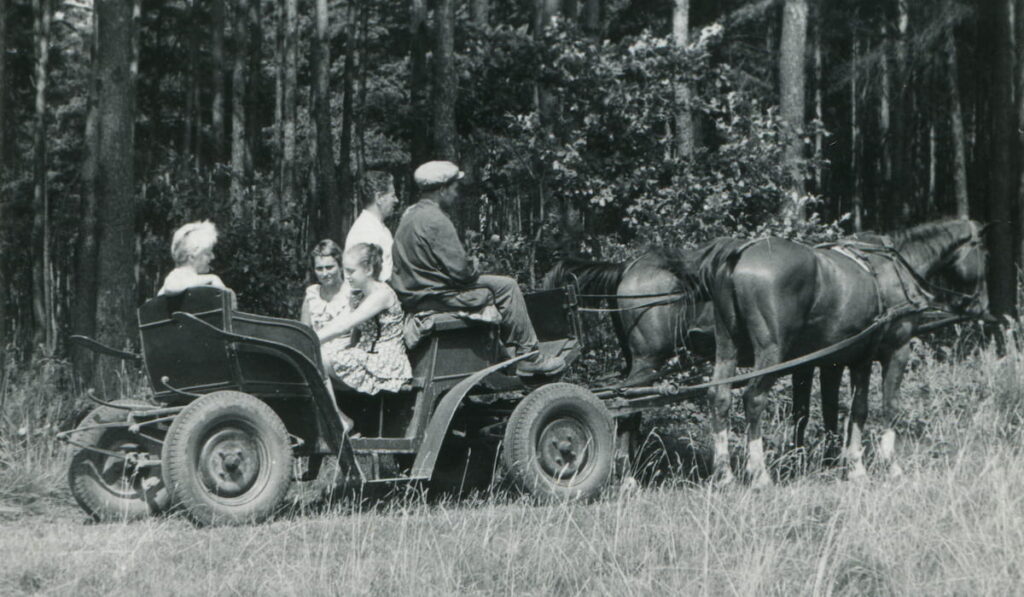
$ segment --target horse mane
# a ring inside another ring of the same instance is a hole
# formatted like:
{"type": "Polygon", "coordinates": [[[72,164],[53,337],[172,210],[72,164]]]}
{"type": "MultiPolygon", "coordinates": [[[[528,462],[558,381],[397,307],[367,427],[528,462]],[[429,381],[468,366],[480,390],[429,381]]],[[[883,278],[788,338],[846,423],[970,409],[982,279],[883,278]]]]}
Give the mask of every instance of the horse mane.
{"type": "Polygon", "coordinates": [[[614,295],[617,291],[626,264],[607,261],[594,261],[572,257],[559,260],[544,277],[540,286],[545,289],[557,288],[565,285],[571,276],[576,276],[580,292],[584,294],[609,294],[614,295]]]}
{"type": "Polygon", "coordinates": [[[665,267],[675,275],[687,293],[692,294],[695,300],[707,300],[716,274],[724,265],[730,265],[749,241],[725,237],[719,237],[696,249],[684,249],[665,247],[654,248],[650,251],[663,260],[665,267]]]}
{"type": "MultiPolygon", "coordinates": [[[[970,220],[955,218],[948,218],[926,223],[904,230],[888,233],[895,247],[906,260],[916,268],[926,264],[940,264],[949,251],[970,240],[974,234],[973,225],[970,220]]],[[[922,276],[931,273],[921,271],[922,276]]]]}

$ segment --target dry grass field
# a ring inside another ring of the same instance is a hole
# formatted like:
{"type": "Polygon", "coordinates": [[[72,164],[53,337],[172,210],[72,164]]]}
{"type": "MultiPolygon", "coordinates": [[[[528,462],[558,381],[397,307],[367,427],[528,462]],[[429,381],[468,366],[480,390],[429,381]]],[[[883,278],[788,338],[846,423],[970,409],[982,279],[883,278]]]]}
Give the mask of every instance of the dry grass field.
{"type": "MultiPolygon", "coordinates": [[[[629,493],[615,490],[594,504],[542,507],[508,495],[433,504],[414,490],[363,506],[351,499],[315,509],[308,498],[315,490],[296,494],[294,507],[269,524],[240,528],[198,529],[175,515],[139,523],[90,524],[75,506],[64,484],[65,451],[46,433],[33,435],[18,417],[48,417],[28,382],[10,384],[0,438],[0,595],[38,594],[404,595],[661,595],[1016,595],[1024,584],[1024,403],[1022,355],[1011,347],[1002,358],[990,347],[962,359],[919,345],[904,385],[904,422],[898,447],[905,474],[892,480],[876,469],[867,483],[844,482],[841,470],[812,464],[805,473],[788,475],[773,488],[757,491],[742,485],[717,490],[679,470],[629,493]]],[[[777,414],[770,430],[779,438],[790,427],[777,414]]],[[[773,399],[784,406],[787,392],[780,382],[773,399]]]]}

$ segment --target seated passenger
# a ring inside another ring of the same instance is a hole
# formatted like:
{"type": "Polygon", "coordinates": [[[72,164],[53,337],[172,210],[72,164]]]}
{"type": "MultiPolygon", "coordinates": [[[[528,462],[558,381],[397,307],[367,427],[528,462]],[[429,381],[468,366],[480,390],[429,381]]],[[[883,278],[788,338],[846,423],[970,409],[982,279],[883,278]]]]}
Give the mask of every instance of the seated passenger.
{"type": "Polygon", "coordinates": [[[215,225],[207,220],[185,224],[174,233],[172,240],[171,251],[176,267],[166,276],[162,286],[158,292],[158,296],[181,294],[190,287],[207,286],[228,290],[218,275],[210,274],[210,264],[214,257],[213,248],[217,241],[217,231],[215,225]]]}
{"type": "MultiPolygon", "coordinates": [[[[350,294],[342,272],[342,250],[333,240],[326,239],[319,242],[310,253],[311,266],[318,283],[307,286],[299,320],[317,330],[327,323],[349,312],[350,294]]],[[[350,339],[347,334],[334,340],[331,345],[348,346],[350,339]]],[[[329,361],[324,351],[324,362],[329,361]]]]}
{"type": "Polygon", "coordinates": [[[325,357],[325,366],[338,381],[358,392],[372,395],[382,391],[397,392],[412,376],[410,363],[406,354],[402,336],[403,328],[403,313],[397,297],[389,285],[379,280],[382,264],[382,249],[374,244],[359,243],[345,252],[342,259],[344,275],[351,289],[350,310],[314,328],[321,342],[325,357]],[[336,342],[350,332],[356,332],[351,343],[336,342]]]}
{"type": "Polygon", "coordinates": [[[390,174],[380,171],[366,171],[358,187],[361,203],[363,210],[353,223],[346,237],[345,244],[345,251],[360,243],[377,244],[382,250],[382,268],[379,278],[380,282],[389,282],[393,267],[392,253],[393,237],[384,222],[393,213],[398,200],[395,192],[393,178],[390,174]]]}
{"type": "MultiPolygon", "coordinates": [[[[539,342],[526,308],[524,297],[515,280],[505,276],[479,274],[476,258],[469,258],[448,215],[458,198],[458,184],[464,173],[454,164],[447,161],[432,161],[421,165],[413,175],[420,192],[420,200],[404,212],[395,235],[394,250],[394,272],[391,282],[407,311],[480,309],[492,299],[501,316],[502,339],[518,356],[538,349],[539,342]]],[[[539,353],[528,360],[520,361],[516,369],[518,376],[554,375],[565,369],[566,363],[559,355],[547,356],[539,353]]]]}

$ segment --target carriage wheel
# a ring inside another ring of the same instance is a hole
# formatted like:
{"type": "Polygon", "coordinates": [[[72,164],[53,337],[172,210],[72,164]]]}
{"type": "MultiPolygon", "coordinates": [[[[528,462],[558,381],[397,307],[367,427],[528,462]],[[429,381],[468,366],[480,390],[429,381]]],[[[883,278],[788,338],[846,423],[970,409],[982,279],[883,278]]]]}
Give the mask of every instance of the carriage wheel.
{"type": "Polygon", "coordinates": [[[175,499],[195,522],[201,525],[222,524],[241,524],[263,521],[274,513],[291,484],[292,453],[286,428],[275,412],[261,400],[247,394],[231,391],[220,391],[203,396],[187,406],[173,423],[167,435],[163,450],[165,480],[175,499]]]}
{"type": "MultiPolygon", "coordinates": [[[[150,465],[160,458],[160,439],[164,433],[155,427],[146,427],[147,437],[132,432],[126,427],[95,428],[99,424],[127,422],[128,410],[103,405],[93,411],[78,425],[81,430],[70,435],[75,442],[87,447],[77,447],[72,456],[68,472],[69,485],[73,496],[81,508],[98,521],[138,520],[167,510],[171,495],[162,481],[160,464],[150,465]]],[[[120,401],[113,404],[142,406],[120,401]]]]}
{"type": "Polygon", "coordinates": [[[504,458],[513,481],[543,502],[561,502],[569,500],[587,500],[596,497],[607,484],[612,474],[615,443],[612,419],[604,405],[588,391],[574,384],[556,383],[543,386],[530,394],[516,407],[506,428],[504,442],[504,458]]]}

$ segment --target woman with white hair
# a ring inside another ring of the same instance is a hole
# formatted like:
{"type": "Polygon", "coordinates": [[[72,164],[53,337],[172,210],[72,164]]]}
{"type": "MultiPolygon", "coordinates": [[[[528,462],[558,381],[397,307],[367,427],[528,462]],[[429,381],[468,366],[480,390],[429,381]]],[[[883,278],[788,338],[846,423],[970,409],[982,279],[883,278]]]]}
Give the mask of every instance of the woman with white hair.
{"type": "Polygon", "coordinates": [[[213,248],[217,241],[217,230],[212,222],[205,220],[185,224],[174,233],[170,250],[176,266],[166,277],[157,295],[172,295],[179,294],[192,287],[207,286],[228,290],[226,286],[218,276],[210,273],[210,264],[214,257],[213,248]]]}

